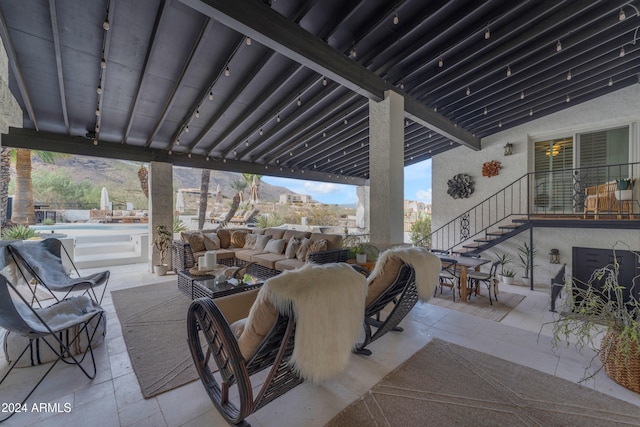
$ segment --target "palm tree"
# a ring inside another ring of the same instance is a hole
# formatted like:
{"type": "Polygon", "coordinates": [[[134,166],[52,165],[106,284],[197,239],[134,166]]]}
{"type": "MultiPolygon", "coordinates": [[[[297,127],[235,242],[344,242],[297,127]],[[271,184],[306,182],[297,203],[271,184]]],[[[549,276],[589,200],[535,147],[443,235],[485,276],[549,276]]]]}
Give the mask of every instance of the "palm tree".
{"type": "Polygon", "coordinates": [[[144,164],[142,164],[137,172],[139,181],[140,181],[141,188],[147,200],[149,196],[148,191],[148,171],[144,164]]]}
{"type": "Polygon", "coordinates": [[[11,153],[11,149],[7,147],[2,147],[0,155],[0,227],[4,228],[7,224],[8,194],[8,190],[10,179],[11,153]]]}
{"type": "Polygon", "coordinates": [[[202,230],[204,227],[204,223],[207,206],[209,189],[210,173],[210,169],[203,169],[201,177],[200,198],[198,217],[198,229],[202,230]]]}
{"type": "MultiPolygon", "coordinates": [[[[12,221],[16,223],[29,224],[35,224],[35,214],[31,176],[32,166],[31,162],[32,150],[19,148],[15,149],[16,161],[16,182],[15,197],[13,203],[12,221]]],[[[35,152],[41,160],[46,163],[51,164],[55,163],[56,159],[65,155],[50,152],[40,151],[35,152]]]]}
{"type": "Polygon", "coordinates": [[[238,195],[240,199],[241,204],[244,200],[244,191],[247,186],[248,185],[246,181],[241,180],[237,179],[239,180],[234,180],[231,185],[234,190],[236,190],[238,195]]]}

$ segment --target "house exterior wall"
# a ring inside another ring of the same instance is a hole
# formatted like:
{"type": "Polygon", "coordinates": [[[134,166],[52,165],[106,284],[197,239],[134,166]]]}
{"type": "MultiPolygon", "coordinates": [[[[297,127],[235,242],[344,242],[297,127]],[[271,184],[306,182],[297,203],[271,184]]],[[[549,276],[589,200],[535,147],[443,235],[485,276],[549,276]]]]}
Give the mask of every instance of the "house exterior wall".
{"type": "MultiPolygon", "coordinates": [[[[432,221],[433,231],[437,229],[529,172],[533,170],[532,145],[535,141],[626,125],[630,125],[630,162],[640,162],[640,83],[615,92],[487,137],[481,140],[482,151],[475,152],[465,147],[459,147],[433,157],[432,166],[433,206],[432,221]],[[454,199],[447,194],[447,181],[459,173],[470,174],[475,184],[475,192],[468,199],[454,199]],[[492,160],[500,161],[502,165],[499,175],[491,178],[482,177],[482,164],[492,160]],[[513,144],[513,155],[505,157],[503,146],[509,142],[513,144]]],[[[538,251],[535,263],[534,277],[536,283],[549,283],[550,278],[557,272],[558,266],[549,263],[550,248],[560,249],[561,262],[566,264],[571,273],[571,247],[613,248],[618,241],[617,249],[640,250],[640,233],[623,230],[587,229],[535,228],[533,237],[534,245],[538,251]]],[[[529,239],[529,233],[525,232],[489,250],[485,257],[495,259],[494,252],[507,252],[517,259],[516,246],[529,239]]],[[[523,271],[515,265],[511,265],[518,275],[523,271]]]]}

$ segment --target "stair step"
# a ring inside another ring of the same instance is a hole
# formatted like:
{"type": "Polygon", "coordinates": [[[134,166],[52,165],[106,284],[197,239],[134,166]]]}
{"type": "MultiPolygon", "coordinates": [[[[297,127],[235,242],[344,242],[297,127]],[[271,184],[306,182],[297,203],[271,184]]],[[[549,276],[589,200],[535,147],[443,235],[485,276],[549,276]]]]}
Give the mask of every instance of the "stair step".
{"type": "Polygon", "coordinates": [[[495,240],[494,238],[490,238],[484,237],[486,238],[480,238],[472,240],[475,242],[482,243],[489,243],[494,240],[495,240]]]}
{"type": "Polygon", "coordinates": [[[470,244],[466,244],[461,247],[465,248],[475,250],[481,249],[487,245],[485,244],[474,243],[470,244]]]}
{"type": "Polygon", "coordinates": [[[503,225],[498,227],[499,229],[503,229],[514,230],[523,226],[520,224],[506,224],[508,225],[503,225]]]}
{"type": "Polygon", "coordinates": [[[501,231],[489,231],[486,233],[488,237],[489,236],[493,236],[500,237],[509,234],[509,231],[505,231],[499,230],[501,231]]]}

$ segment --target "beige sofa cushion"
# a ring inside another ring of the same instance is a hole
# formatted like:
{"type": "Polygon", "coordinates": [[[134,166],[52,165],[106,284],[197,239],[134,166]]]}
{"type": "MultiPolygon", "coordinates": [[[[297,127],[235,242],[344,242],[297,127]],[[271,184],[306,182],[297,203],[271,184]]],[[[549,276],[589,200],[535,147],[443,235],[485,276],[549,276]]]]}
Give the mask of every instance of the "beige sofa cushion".
{"type": "Polygon", "coordinates": [[[268,242],[268,241],[272,239],[272,235],[259,235],[257,238],[255,246],[254,244],[254,249],[260,250],[264,250],[268,242]]]}
{"type": "Polygon", "coordinates": [[[269,229],[265,229],[263,235],[267,235],[272,237],[274,239],[279,239],[283,238],[284,232],[285,234],[286,229],[268,228],[269,229]]]}
{"type": "Polygon", "coordinates": [[[306,263],[295,258],[292,259],[286,259],[278,261],[275,262],[275,269],[279,271],[283,271],[292,270],[303,267],[306,263]]]}
{"type": "Polygon", "coordinates": [[[299,247],[296,252],[296,259],[302,262],[305,262],[307,257],[307,253],[309,249],[309,248],[313,242],[310,239],[304,238],[301,242],[299,247]]]}
{"type": "Polygon", "coordinates": [[[251,233],[252,234],[247,234],[245,237],[245,243],[243,247],[243,249],[254,249],[258,235],[251,233]]]}
{"type": "Polygon", "coordinates": [[[395,280],[400,268],[404,263],[398,258],[393,257],[388,259],[388,260],[383,267],[383,274],[368,282],[368,291],[365,303],[367,307],[391,285],[395,280]]]}
{"type": "Polygon", "coordinates": [[[248,262],[251,262],[254,255],[263,254],[264,252],[263,250],[257,249],[251,249],[247,250],[243,249],[235,252],[235,257],[240,260],[248,262]]]}
{"type": "Polygon", "coordinates": [[[248,317],[244,324],[242,332],[237,341],[241,354],[246,361],[255,353],[262,341],[272,328],[277,319],[277,312],[271,303],[265,300],[258,299],[252,306],[248,317]]]}
{"type": "Polygon", "coordinates": [[[286,246],[285,253],[285,257],[288,259],[294,259],[296,256],[296,252],[299,246],[300,246],[301,240],[295,237],[291,237],[288,241],[286,246]]]}
{"type": "Polygon", "coordinates": [[[281,261],[286,259],[283,254],[264,253],[258,254],[251,257],[251,261],[266,268],[271,269],[276,269],[275,266],[276,262],[281,261]]]}
{"type": "Polygon", "coordinates": [[[193,252],[198,252],[205,251],[206,249],[204,241],[204,237],[201,233],[197,232],[199,233],[194,233],[190,234],[188,238],[188,242],[190,245],[193,252]]]}
{"type": "Polygon", "coordinates": [[[294,230],[286,230],[283,235],[282,238],[288,241],[293,237],[298,238],[300,241],[301,239],[310,237],[311,233],[309,232],[294,230]]]}
{"type": "Polygon", "coordinates": [[[305,257],[305,261],[309,260],[308,259],[309,254],[319,252],[326,251],[328,245],[327,240],[323,239],[318,239],[320,240],[313,241],[309,247],[305,257]]]}
{"type": "Polygon", "coordinates": [[[230,242],[230,246],[237,248],[243,248],[245,244],[245,240],[246,236],[249,232],[245,230],[236,230],[231,232],[230,242]]]}
{"type": "Polygon", "coordinates": [[[312,233],[310,237],[311,241],[315,241],[323,239],[327,241],[327,250],[333,250],[342,249],[342,236],[338,234],[312,233]]]}
{"type": "Polygon", "coordinates": [[[231,234],[230,230],[226,229],[219,229],[217,232],[218,237],[220,240],[220,244],[221,248],[226,249],[230,246],[231,240],[231,234]]]}

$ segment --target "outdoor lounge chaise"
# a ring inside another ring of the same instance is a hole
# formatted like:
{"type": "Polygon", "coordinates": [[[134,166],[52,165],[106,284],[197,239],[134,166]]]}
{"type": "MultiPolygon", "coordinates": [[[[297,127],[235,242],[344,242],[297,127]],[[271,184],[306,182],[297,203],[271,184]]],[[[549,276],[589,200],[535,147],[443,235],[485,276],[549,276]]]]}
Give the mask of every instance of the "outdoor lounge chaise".
{"type": "MultiPolygon", "coordinates": [[[[28,282],[33,277],[37,283],[47,289],[50,294],[58,301],[67,297],[71,292],[82,291],[98,304],[100,304],[105,293],[110,274],[108,270],[82,277],[59,239],[53,238],[47,238],[39,241],[17,241],[10,244],[8,248],[24,280],[28,282]],[[76,277],[72,277],[67,271],[62,261],[63,252],[72,269],[76,277]],[[65,294],[61,299],[56,296],[56,291],[65,294]],[[102,285],[102,292],[95,290],[102,285]]],[[[37,302],[35,290],[34,290],[32,303],[37,302]]]]}
{"type": "Polygon", "coordinates": [[[435,292],[441,268],[441,260],[424,248],[413,247],[411,248],[395,248],[389,249],[380,255],[373,270],[367,279],[368,287],[363,330],[357,344],[355,352],[364,355],[371,355],[371,350],[367,346],[390,331],[402,332],[398,325],[411,310],[418,300],[427,301],[435,292]],[[391,311],[384,310],[391,304],[391,311]]]}
{"type": "Polygon", "coordinates": [[[306,380],[316,383],[336,376],[346,368],[361,326],[366,288],[365,278],[346,264],[315,265],[310,264],[300,269],[285,272],[266,281],[262,288],[215,299],[202,298],[194,301],[189,308],[187,320],[189,347],[196,367],[206,391],[218,410],[229,423],[240,425],[246,417],[306,380]],[[267,373],[252,379],[254,374],[264,370],[267,373]]]}

